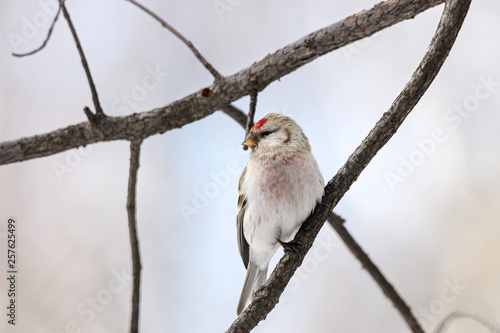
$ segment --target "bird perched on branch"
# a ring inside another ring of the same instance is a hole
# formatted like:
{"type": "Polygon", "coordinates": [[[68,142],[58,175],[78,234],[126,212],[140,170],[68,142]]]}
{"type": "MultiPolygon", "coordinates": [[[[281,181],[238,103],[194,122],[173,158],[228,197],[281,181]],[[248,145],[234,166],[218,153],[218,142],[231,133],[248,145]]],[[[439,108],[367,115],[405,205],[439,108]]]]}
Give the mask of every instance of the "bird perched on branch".
{"type": "Polygon", "coordinates": [[[255,291],[263,285],[267,278],[267,272],[270,261],[280,245],[287,249],[301,225],[314,209],[324,194],[324,181],[307,138],[298,124],[287,116],[276,113],[270,113],[256,123],[247,135],[243,145],[251,148],[249,160],[240,178],[237,219],[237,234],[239,251],[247,272],[242,292],[237,309],[238,316],[253,299],[255,291]]]}

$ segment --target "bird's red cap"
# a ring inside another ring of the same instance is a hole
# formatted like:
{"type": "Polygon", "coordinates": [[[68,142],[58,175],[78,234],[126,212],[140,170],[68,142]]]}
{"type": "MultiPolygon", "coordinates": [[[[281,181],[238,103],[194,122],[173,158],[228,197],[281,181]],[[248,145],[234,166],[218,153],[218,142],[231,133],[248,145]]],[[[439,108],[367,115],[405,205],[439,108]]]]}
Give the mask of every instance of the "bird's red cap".
{"type": "Polygon", "coordinates": [[[255,123],[251,129],[253,130],[257,130],[261,128],[267,121],[267,120],[265,117],[261,119],[256,123],[255,123]]]}

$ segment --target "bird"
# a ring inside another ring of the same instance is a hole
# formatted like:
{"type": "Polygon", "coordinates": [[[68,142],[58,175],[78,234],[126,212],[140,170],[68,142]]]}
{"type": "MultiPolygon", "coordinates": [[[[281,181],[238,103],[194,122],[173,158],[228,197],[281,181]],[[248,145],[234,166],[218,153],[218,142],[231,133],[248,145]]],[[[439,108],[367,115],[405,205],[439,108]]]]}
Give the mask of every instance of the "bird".
{"type": "Polygon", "coordinates": [[[269,113],[253,125],[242,144],[250,149],[250,157],[239,179],[237,215],[236,221],[238,248],[247,272],[237,308],[237,315],[241,313],[254,298],[254,294],[266,281],[269,264],[280,245],[286,250],[294,249],[288,247],[302,224],[321,200],[324,193],[324,180],[317,162],[312,153],[309,141],[299,125],[291,117],[278,113],[269,113]]]}

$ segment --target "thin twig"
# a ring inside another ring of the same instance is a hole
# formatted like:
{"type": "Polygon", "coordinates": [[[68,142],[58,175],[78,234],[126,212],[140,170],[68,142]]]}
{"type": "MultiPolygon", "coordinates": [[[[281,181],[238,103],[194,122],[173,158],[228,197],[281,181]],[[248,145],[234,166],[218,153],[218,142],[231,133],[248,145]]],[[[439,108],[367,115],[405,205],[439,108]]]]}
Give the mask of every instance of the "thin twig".
{"type": "Polygon", "coordinates": [[[134,0],[125,0],[131,3],[138,7],[158,21],[161,25],[167,29],[183,42],[193,53],[198,60],[202,63],[209,72],[213,75],[216,80],[222,78],[221,74],[208,62],[194,46],[189,40],[188,40],[172,26],[156,14],[147,8],[143,5],[134,0]]]}
{"type": "Polygon", "coordinates": [[[244,129],[246,128],[247,116],[244,112],[235,106],[231,104],[222,107],[221,110],[223,112],[232,118],[244,129]]]}
{"type": "Polygon", "coordinates": [[[54,18],[47,35],[44,41],[41,46],[36,49],[32,50],[31,52],[25,53],[12,53],[13,56],[17,57],[21,57],[28,56],[34,54],[38,52],[44,48],[48,42],[51,36],[53,29],[61,11],[61,6],[59,6],[58,10],[54,18]]]}
{"type": "Polygon", "coordinates": [[[414,316],[406,303],[377,267],[350,234],[345,227],[342,220],[340,220],[333,212],[328,216],[327,220],[334,229],[351,252],[356,257],[363,267],[372,277],[384,293],[392,302],[395,308],[398,310],[413,332],[418,333],[423,333],[423,330],[414,316]]]}
{"type": "MultiPolygon", "coordinates": [[[[245,130],[245,139],[246,137],[250,131],[254,123],[254,117],[256,109],[257,100],[257,96],[258,94],[257,90],[255,90],[251,92],[250,97],[250,101],[249,110],[246,121],[245,130]]],[[[244,145],[243,144],[243,149],[246,150],[248,149],[248,146],[244,145]]]]}
{"type": "Polygon", "coordinates": [[[130,162],[128,188],[127,205],[128,220],[132,259],[133,281],[130,327],[130,333],[137,333],[139,325],[140,295],[141,265],[141,261],[137,229],[136,212],[136,195],[137,173],[139,166],[140,146],[142,141],[132,141],[130,144],[130,162]]]}
{"type": "Polygon", "coordinates": [[[122,117],[109,117],[97,127],[84,122],[41,134],[0,143],[0,165],[8,164],[56,154],[67,150],[100,142],[119,140],[130,141],[137,137],[144,138],[184,126],[204,118],[257,89],[261,92],[266,86],[321,56],[382,30],[404,20],[412,18],[422,12],[443,2],[443,0],[390,0],[378,4],[371,9],[362,11],[324,28],[318,30],[270,54],[248,67],[232,75],[222,79],[210,86],[211,96],[207,98],[200,95],[198,91],[164,106],[149,111],[122,117]]]}
{"type": "Polygon", "coordinates": [[[228,329],[227,333],[241,333],[248,332],[267,316],[278,302],[279,298],[296,270],[300,265],[328,216],[333,209],[377,153],[392,137],[433,81],[452,48],[470,5],[470,0],[452,1],[447,1],[436,32],[426,53],[418,67],[407,84],[396,99],[390,108],[381,118],[360,145],[356,149],[343,166],[325,187],[325,193],[322,199],[322,203],[317,205],[310,217],[303,223],[294,240],[298,245],[296,249],[298,253],[286,252],[267,281],[255,294],[255,299],[239,316],[228,329]]]}
{"type": "Polygon", "coordinates": [[[59,0],[60,6],[62,9],[65,18],[68,23],[70,29],[72,34],[80,56],[82,64],[86,74],[89,84],[95,109],[95,117],[89,117],[89,112],[92,114],[89,110],[85,113],[89,119],[89,121],[93,122],[97,119],[100,119],[106,117],[100,104],[96,88],[92,78],[88,64],[78,37],[74,26],[71,20],[69,13],[66,8],[65,4],[65,0],[59,0]]]}
{"type": "Polygon", "coordinates": [[[448,323],[455,319],[462,318],[468,318],[473,320],[479,323],[488,329],[492,333],[499,333],[500,329],[497,324],[495,324],[492,320],[485,318],[482,314],[465,312],[459,311],[450,313],[441,320],[433,331],[433,333],[440,333],[445,327],[448,323]]]}
{"type": "Polygon", "coordinates": [[[247,118],[246,126],[245,130],[247,135],[249,133],[254,123],[254,117],[256,109],[257,99],[258,92],[256,90],[251,92],[250,97],[250,101],[249,112],[247,118]]]}

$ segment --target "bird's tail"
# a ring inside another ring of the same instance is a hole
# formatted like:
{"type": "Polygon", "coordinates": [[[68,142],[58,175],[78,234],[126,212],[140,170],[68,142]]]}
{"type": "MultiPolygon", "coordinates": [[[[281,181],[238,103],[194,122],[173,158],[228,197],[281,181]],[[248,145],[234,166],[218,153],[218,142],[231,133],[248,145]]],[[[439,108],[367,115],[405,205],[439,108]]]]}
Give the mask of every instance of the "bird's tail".
{"type": "Polygon", "coordinates": [[[267,273],[268,267],[261,269],[255,264],[251,260],[249,263],[245,280],[240,298],[237,309],[238,316],[254,298],[254,294],[265,282],[267,277],[267,273]]]}

